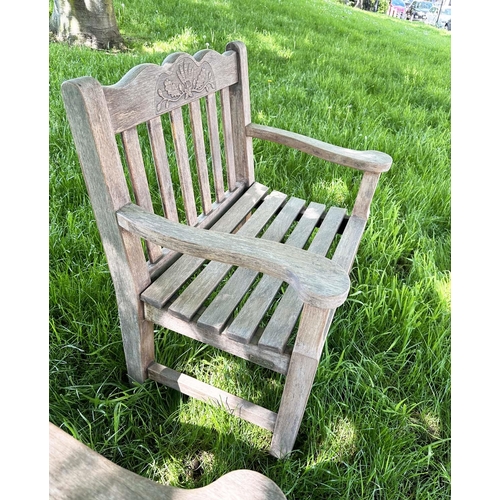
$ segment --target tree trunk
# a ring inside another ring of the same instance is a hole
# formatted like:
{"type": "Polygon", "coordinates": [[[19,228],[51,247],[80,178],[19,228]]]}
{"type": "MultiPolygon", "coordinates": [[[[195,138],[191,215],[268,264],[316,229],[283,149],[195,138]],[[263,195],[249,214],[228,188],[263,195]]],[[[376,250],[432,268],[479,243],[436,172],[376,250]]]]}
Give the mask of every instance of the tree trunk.
{"type": "Polygon", "coordinates": [[[72,44],[80,44],[100,49],[121,48],[123,43],[117,24],[112,0],[54,0],[54,6],[49,25],[50,30],[58,41],[66,41],[72,44]]]}

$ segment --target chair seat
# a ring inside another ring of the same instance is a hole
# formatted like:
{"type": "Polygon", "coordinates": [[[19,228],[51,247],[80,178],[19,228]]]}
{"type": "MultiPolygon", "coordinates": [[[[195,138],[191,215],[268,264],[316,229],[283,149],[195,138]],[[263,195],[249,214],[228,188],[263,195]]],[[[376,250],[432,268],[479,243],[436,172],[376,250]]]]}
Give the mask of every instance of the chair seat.
{"type": "MultiPolygon", "coordinates": [[[[247,269],[213,261],[209,261],[183,254],[169,267],[142,293],[141,298],[145,303],[146,318],[165,327],[286,375],[292,347],[293,333],[303,305],[295,290],[276,278],[247,269]]],[[[242,235],[282,242],[287,245],[304,249],[322,256],[330,256],[334,249],[336,236],[345,225],[346,210],[335,206],[327,209],[325,205],[312,202],[307,206],[306,201],[275,191],[269,192],[268,188],[255,182],[226,213],[212,226],[211,231],[237,232],[242,235]]]]}

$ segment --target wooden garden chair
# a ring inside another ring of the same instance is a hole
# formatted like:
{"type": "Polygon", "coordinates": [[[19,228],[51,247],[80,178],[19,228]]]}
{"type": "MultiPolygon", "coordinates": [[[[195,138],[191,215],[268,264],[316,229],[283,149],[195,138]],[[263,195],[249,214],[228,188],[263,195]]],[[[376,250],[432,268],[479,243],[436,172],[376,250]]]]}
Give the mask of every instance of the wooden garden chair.
{"type": "Polygon", "coordinates": [[[116,85],[104,86],[89,76],[63,82],[62,89],[65,106],[116,292],[127,368],[130,378],[140,383],[149,378],[196,398],[225,406],[230,412],[273,432],[270,454],[284,458],[293,449],[328,331],[337,307],[345,301],[351,284],[348,276],[367,222],[369,207],[381,173],[390,169],[392,158],[383,152],[345,149],[294,133],[251,122],[247,53],[244,43],[231,41],[223,54],[207,49],[192,55],[178,52],[167,57],[161,65],[142,64],[132,68],[116,85]],[[277,372],[286,377],[281,402],[277,413],[159,364],[155,357],[154,323],[277,372]],[[344,209],[312,203],[274,191],[254,180],[253,138],[271,141],[364,172],[351,214],[344,209]],[[147,129],[148,140],[144,141],[141,127],[147,129]],[[333,244],[333,258],[325,257],[333,244]]]}

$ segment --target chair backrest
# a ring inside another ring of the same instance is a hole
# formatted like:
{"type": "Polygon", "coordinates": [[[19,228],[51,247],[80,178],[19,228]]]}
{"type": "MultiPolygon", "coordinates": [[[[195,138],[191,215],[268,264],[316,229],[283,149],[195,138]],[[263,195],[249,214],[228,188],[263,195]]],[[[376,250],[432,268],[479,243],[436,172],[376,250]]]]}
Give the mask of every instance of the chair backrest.
{"type": "MultiPolygon", "coordinates": [[[[140,243],[131,240],[117,250],[119,230],[113,212],[130,202],[175,221],[203,227],[212,225],[254,180],[252,146],[251,139],[245,135],[245,127],[250,121],[249,89],[246,47],[240,42],[231,42],[223,54],[204,49],[193,56],[180,52],[168,56],[161,65],[141,64],[132,69],[116,85],[104,86],[91,77],[79,78],[63,83],[62,92],[75,143],[96,218],[107,254],[125,251],[123,259],[140,261],[140,243]]],[[[148,242],[143,258],[144,281],[160,272],[175,255],[148,242]]]]}

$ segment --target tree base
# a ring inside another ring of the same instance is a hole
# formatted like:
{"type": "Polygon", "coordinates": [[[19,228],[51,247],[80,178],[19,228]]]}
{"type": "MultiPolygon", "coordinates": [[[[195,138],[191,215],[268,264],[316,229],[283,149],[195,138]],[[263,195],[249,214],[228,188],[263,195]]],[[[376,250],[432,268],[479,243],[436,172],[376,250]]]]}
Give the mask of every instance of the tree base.
{"type": "Polygon", "coordinates": [[[113,7],[113,0],[94,0],[90,2],[82,0],[54,0],[54,8],[49,21],[49,31],[53,33],[53,37],[55,41],[76,45],[86,46],[95,49],[107,50],[114,49],[125,50],[125,46],[117,25],[113,7]]]}
{"type": "Polygon", "coordinates": [[[49,32],[50,41],[55,42],[78,46],[85,46],[93,49],[104,50],[109,50],[113,49],[123,51],[127,49],[127,48],[120,34],[114,38],[108,38],[105,40],[99,39],[95,34],[87,33],[70,34],[66,33],[59,33],[49,32]]]}

